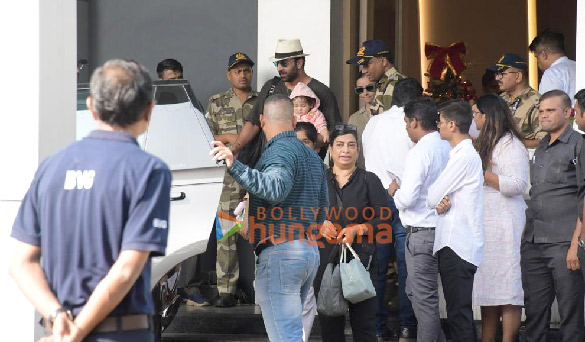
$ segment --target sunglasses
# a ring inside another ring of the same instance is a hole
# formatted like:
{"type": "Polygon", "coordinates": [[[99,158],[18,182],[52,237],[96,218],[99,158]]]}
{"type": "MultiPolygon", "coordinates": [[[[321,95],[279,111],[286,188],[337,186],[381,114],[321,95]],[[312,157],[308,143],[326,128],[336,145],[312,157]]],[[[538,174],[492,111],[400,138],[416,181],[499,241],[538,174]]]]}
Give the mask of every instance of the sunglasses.
{"type": "Polygon", "coordinates": [[[364,90],[369,92],[373,92],[374,91],[376,87],[374,84],[371,84],[364,87],[362,86],[357,86],[354,88],[354,92],[359,95],[360,94],[364,92],[364,90]]]}
{"type": "Polygon", "coordinates": [[[353,131],[357,132],[357,126],[353,125],[345,124],[336,124],[334,128],[337,131],[353,131]]]}
{"type": "Polygon", "coordinates": [[[290,64],[294,62],[294,61],[281,60],[279,61],[274,61],[273,63],[275,67],[278,67],[279,64],[283,67],[285,68],[289,66],[290,64]]]}

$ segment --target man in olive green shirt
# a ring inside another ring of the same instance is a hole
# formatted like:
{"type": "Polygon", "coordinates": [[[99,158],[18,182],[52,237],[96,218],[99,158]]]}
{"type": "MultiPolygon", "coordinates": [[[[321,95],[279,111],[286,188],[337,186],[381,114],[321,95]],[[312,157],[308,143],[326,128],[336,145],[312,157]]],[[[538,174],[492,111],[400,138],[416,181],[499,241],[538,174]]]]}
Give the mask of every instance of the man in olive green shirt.
{"type": "Polygon", "coordinates": [[[524,143],[527,148],[536,148],[541,139],[546,135],[546,132],[542,131],[538,119],[538,106],[540,94],[528,85],[527,63],[523,58],[515,54],[509,53],[505,53],[498,61],[495,66],[488,68],[496,72],[496,80],[502,93],[501,97],[507,102],[519,130],[524,138],[524,143]]]}
{"type": "Polygon", "coordinates": [[[375,102],[371,107],[371,111],[373,115],[378,114],[391,108],[393,90],[396,82],[407,77],[398,72],[394,66],[391,52],[387,45],[382,40],[369,40],[363,42],[355,56],[345,62],[348,64],[354,64],[362,67],[361,71],[368,77],[370,81],[376,83],[376,91],[375,102]]]}
{"type": "MultiPolygon", "coordinates": [[[[206,118],[216,141],[220,141],[228,146],[234,143],[244,124],[244,120],[252,109],[256,101],[257,93],[251,89],[251,82],[253,74],[252,68],[254,63],[246,54],[239,52],[229,57],[227,77],[231,84],[231,88],[225,92],[212,96],[209,101],[206,118]]],[[[237,240],[237,233],[217,242],[217,257],[216,261],[217,283],[219,297],[214,305],[218,307],[230,307],[236,304],[235,294],[239,275],[239,264],[236,246],[237,240]]],[[[221,218],[219,211],[234,217],[234,211],[245,195],[245,191],[226,171],[224,179],[223,187],[218,208],[218,216],[215,229],[222,229],[217,225],[230,228],[235,224],[229,220],[221,218]]]]}
{"type": "Polygon", "coordinates": [[[365,105],[349,117],[348,124],[356,126],[358,135],[358,143],[360,148],[358,158],[356,163],[358,167],[365,169],[365,161],[363,153],[362,134],[368,122],[372,116],[370,109],[371,105],[375,103],[376,86],[374,82],[371,82],[365,74],[356,81],[356,87],[353,89],[365,105]]]}

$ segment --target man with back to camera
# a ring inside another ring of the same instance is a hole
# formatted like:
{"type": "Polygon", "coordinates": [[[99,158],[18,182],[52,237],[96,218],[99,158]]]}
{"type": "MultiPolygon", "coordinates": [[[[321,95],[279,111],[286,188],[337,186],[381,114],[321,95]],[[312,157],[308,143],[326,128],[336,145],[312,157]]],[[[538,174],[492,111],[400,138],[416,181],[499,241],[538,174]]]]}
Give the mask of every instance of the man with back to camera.
{"type": "Polygon", "coordinates": [[[447,142],[441,138],[437,130],[437,106],[431,98],[425,97],[420,97],[409,102],[404,106],[406,129],[409,137],[415,145],[408,153],[406,157],[401,185],[397,187],[393,195],[396,206],[400,212],[400,218],[406,229],[407,234],[405,251],[408,274],[406,281],[406,293],[410,299],[418,322],[417,329],[417,336],[420,341],[431,341],[442,342],[446,341],[441,326],[439,306],[438,281],[439,270],[437,257],[433,254],[433,246],[438,217],[436,210],[427,208],[426,202],[429,188],[436,180],[446,166],[451,148],[447,142]]]}
{"type": "Polygon", "coordinates": [[[538,68],[543,72],[539,86],[539,93],[542,94],[551,90],[559,90],[564,91],[571,99],[576,91],[576,62],[570,59],[565,55],[564,38],[562,34],[547,29],[534,38],[529,46],[529,49],[537,59],[538,68]]]}
{"type": "MultiPolygon", "coordinates": [[[[406,78],[398,81],[393,89],[392,107],[388,110],[373,117],[367,124],[362,137],[365,160],[367,170],[376,174],[381,181],[384,188],[388,190],[388,205],[391,210],[392,214],[390,219],[398,269],[398,289],[400,325],[400,341],[416,340],[417,323],[414,311],[405,290],[407,275],[407,267],[405,259],[406,232],[392,196],[403,175],[405,159],[413,144],[405,128],[404,121],[404,107],[408,102],[422,96],[423,88],[414,78],[406,78]]],[[[379,337],[386,337],[388,314],[384,300],[386,289],[387,273],[392,251],[391,245],[387,243],[377,243],[377,257],[379,265],[378,283],[376,285],[378,300],[376,319],[376,329],[379,337]]]]}
{"type": "Polygon", "coordinates": [[[43,318],[49,336],[46,341],[154,341],[152,322],[154,307],[150,288],[151,256],[163,255],[166,249],[170,200],[171,173],[165,163],[142,150],[135,139],[147,129],[154,104],[152,100],[152,82],[147,70],[135,61],[110,60],[93,72],[87,106],[98,123],[98,128],[81,141],[75,142],[42,162],[22,203],[10,235],[17,240],[9,272],[43,318]]]}
{"type": "MultiPolygon", "coordinates": [[[[206,118],[215,139],[229,146],[234,142],[242,128],[246,117],[256,103],[257,93],[251,89],[254,62],[244,53],[238,52],[231,55],[228,60],[227,71],[227,78],[232,85],[228,91],[211,96],[206,114],[206,118]]],[[[237,248],[238,235],[234,234],[217,242],[217,252],[216,265],[218,297],[214,304],[217,307],[232,307],[238,303],[235,295],[239,277],[239,264],[237,248]]],[[[234,211],[245,195],[245,190],[228,174],[226,169],[218,211],[235,217],[234,211]]],[[[234,223],[224,218],[218,214],[216,221],[216,229],[230,229],[234,223]]]]}
{"type": "Polygon", "coordinates": [[[428,190],[427,203],[429,208],[436,209],[439,214],[436,225],[433,252],[437,257],[439,270],[447,309],[447,317],[453,341],[469,342],[477,340],[472,308],[472,295],[474,275],[483,257],[485,245],[485,236],[483,222],[483,186],[484,180],[481,160],[473,145],[468,133],[472,120],[472,108],[465,100],[450,100],[439,107],[439,117],[438,126],[441,139],[448,141],[452,148],[449,154],[449,159],[445,168],[428,190]]]}
{"type": "Polygon", "coordinates": [[[528,83],[528,66],[524,59],[517,55],[510,53],[505,53],[498,61],[495,65],[487,68],[494,71],[499,88],[502,92],[501,97],[506,101],[519,130],[524,138],[524,143],[527,148],[536,148],[541,139],[546,135],[546,132],[542,131],[538,120],[538,105],[540,94],[530,87],[528,83]]]}
{"type": "Polygon", "coordinates": [[[305,237],[309,230],[321,225],[325,219],[325,209],[329,204],[327,183],[324,164],[318,155],[306,147],[298,138],[294,130],[295,122],[292,103],[286,95],[278,94],[266,98],[260,120],[267,140],[266,149],[253,169],[234,159],[232,152],[219,141],[212,142],[215,147],[210,154],[214,155],[213,160],[225,160],[228,171],[250,194],[249,211],[250,222],[249,227],[250,241],[254,246],[257,257],[257,267],[255,283],[256,297],[261,309],[264,322],[270,341],[303,341],[303,330],[302,317],[303,305],[318,269],[320,256],[316,244],[305,237]],[[284,215],[273,214],[277,207],[284,215]]]}
{"type": "Polygon", "coordinates": [[[390,109],[392,104],[392,96],[394,87],[398,81],[406,77],[396,70],[391,52],[387,45],[382,40],[369,40],[363,42],[356,54],[356,56],[346,61],[346,63],[361,66],[361,72],[367,76],[371,82],[376,82],[376,94],[375,98],[376,102],[371,107],[371,111],[373,115],[377,114],[390,109]]]}
{"type": "Polygon", "coordinates": [[[299,39],[278,39],[275,54],[268,59],[273,62],[278,71],[279,77],[275,77],[264,84],[259,94],[256,104],[246,119],[246,122],[236,141],[230,148],[236,157],[242,151],[243,155],[238,157],[245,163],[253,166],[261,153],[262,145],[259,141],[261,137],[257,135],[261,131],[260,118],[264,106],[264,102],[270,95],[277,94],[290,95],[296,84],[300,82],[304,83],[316,94],[320,101],[319,110],[325,115],[328,130],[332,131],[335,124],[341,122],[341,118],[335,96],[327,86],[306,74],[305,69],[305,57],[310,55],[304,52],[299,39]]]}
{"type": "Polygon", "coordinates": [[[583,188],[583,175],[585,175],[585,150],[582,136],[571,127],[569,119],[572,113],[571,100],[567,94],[559,90],[552,90],[541,95],[539,106],[539,118],[542,128],[547,134],[539,144],[530,162],[530,199],[526,213],[526,223],[521,246],[521,268],[526,320],[526,341],[545,341],[550,325],[550,308],[556,296],[561,320],[560,325],[561,341],[581,341],[585,338],[584,319],[584,281],[577,256],[578,248],[578,238],[582,231],[578,214],[582,211],[583,188]]]}

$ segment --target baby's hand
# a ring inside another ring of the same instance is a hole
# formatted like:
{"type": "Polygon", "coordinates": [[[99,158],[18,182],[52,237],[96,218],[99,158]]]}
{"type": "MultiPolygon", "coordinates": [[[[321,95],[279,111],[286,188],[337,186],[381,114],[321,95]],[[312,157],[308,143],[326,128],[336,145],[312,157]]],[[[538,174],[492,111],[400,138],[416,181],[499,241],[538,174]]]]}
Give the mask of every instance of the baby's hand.
{"type": "Polygon", "coordinates": [[[321,138],[321,142],[323,146],[326,146],[329,142],[329,133],[327,129],[323,129],[319,134],[321,138]]]}

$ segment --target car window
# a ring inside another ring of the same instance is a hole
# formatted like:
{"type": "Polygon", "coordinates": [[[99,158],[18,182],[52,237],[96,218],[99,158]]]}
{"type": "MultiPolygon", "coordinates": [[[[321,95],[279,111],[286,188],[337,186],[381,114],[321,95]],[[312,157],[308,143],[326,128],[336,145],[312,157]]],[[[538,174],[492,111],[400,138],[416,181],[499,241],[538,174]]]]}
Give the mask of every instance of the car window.
{"type": "MultiPolygon", "coordinates": [[[[136,139],[142,148],[165,161],[172,171],[217,166],[210,158],[211,143],[214,139],[203,114],[195,105],[199,103],[186,80],[177,80],[175,81],[155,81],[153,85],[154,98],[157,102],[154,108],[147,131],[136,139]]],[[[98,127],[85,105],[85,100],[89,94],[88,84],[78,85],[77,101],[76,139],[80,140],[90,132],[98,127]]]]}

